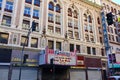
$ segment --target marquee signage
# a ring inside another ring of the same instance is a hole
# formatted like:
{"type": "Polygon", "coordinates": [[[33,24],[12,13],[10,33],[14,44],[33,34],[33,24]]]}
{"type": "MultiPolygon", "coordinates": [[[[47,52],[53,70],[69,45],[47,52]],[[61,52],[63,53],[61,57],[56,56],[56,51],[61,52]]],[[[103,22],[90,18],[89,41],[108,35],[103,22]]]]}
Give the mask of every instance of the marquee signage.
{"type": "Polygon", "coordinates": [[[50,64],[50,59],[52,59],[53,57],[54,61],[53,63],[57,65],[76,65],[76,51],[72,52],[67,52],[55,50],[50,49],[46,48],[46,50],[42,51],[41,51],[40,56],[39,60],[40,58],[39,64],[50,64]]]}
{"type": "Polygon", "coordinates": [[[101,13],[102,21],[103,33],[104,38],[104,42],[106,50],[108,50],[110,46],[109,47],[109,42],[107,33],[107,29],[106,20],[104,12],[101,13]]]}

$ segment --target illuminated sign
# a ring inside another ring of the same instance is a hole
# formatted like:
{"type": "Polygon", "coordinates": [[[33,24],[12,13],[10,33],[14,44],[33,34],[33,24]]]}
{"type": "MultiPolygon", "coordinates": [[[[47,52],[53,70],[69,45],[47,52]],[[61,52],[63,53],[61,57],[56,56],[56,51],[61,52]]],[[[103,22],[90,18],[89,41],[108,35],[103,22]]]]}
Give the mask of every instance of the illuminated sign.
{"type": "Polygon", "coordinates": [[[50,64],[50,59],[52,59],[53,57],[54,61],[53,63],[57,65],[76,65],[76,51],[74,52],[69,52],[59,51],[57,50],[55,51],[51,49],[45,48],[47,49],[40,52],[39,65],[44,64],[50,64]]]}
{"type": "Polygon", "coordinates": [[[102,21],[103,33],[104,38],[104,42],[106,50],[108,50],[110,46],[109,45],[108,37],[107,33],[107,29],[106,20],[104,12],[101,13],[102,21]]]}

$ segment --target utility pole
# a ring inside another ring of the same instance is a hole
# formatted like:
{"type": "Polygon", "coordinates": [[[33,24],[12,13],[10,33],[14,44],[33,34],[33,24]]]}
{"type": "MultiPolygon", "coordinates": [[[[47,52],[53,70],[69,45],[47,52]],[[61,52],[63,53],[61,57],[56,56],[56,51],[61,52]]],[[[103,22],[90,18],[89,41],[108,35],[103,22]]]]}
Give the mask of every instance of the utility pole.
{"type": "Polygon", "coordinates": [[[23,59],[24,51],[26,43],[28,44],[28,40],[31,32],[34,31],[36,31],[36,24],[34,20],[32,23],[32,25],[29,30],[26,38],[25,39],[22,49],[22,53],[19,55],[21,55],[20,58],[21,58],[20,65],[19,78],[19,80],[21,80],[21,76],[23,63],[23,59]],[[31,31],[31,29],[32,29],[32,30],[31,31]]]}

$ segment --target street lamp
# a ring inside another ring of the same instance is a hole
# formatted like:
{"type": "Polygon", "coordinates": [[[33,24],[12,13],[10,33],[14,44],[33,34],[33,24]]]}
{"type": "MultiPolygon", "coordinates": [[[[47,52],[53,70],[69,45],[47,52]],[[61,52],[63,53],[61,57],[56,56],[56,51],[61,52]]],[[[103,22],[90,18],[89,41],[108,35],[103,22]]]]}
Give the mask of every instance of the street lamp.
{"type": "MultiPolygon", "coordinates": [[[[21,58],[21,61],[20,62],[19,80],[21,80],[21,71],[22,71],[22,66],[24,63],[23,63],[23,54],[24,54],[25,45],[26,45],[26,43],[28,43],[28,39],[29,39],[30,34],[32,31],[36,31],[36,24],[35,21],[32,22],[32,25],[28,31],[27,37],[25,38],[25,41],[24,40],[23,47],[22,47],[22,52],[20,58],[21,58]]],[[[26,60],[24,60],[25,62],[26,60]]],[[[25,58],[24,59],[25,59],[25,58]]]]}

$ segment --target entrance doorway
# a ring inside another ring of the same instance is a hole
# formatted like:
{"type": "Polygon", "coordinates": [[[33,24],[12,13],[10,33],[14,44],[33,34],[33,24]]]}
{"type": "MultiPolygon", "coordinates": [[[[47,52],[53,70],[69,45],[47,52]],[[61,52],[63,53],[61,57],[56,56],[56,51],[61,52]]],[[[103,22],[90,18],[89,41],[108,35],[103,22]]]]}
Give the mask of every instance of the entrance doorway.
{"type": "Polygon", "coordinates": [[[68,80],[69,78],[69,71],[68,73],[69,67],[67,66],[60,66],[56,65],[58,66],[54,65],[54,72],[53,70],[53,66],[45,67],[42,68],[42,80],[68,80]]]}

